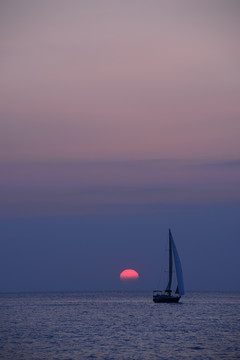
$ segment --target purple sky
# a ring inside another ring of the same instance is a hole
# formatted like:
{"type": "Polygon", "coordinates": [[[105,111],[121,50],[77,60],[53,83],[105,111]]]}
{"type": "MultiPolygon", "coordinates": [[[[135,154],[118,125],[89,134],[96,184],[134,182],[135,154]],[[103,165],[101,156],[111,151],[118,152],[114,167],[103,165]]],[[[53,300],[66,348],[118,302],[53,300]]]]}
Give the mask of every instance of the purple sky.
{"type": "MultiPolygon", "coordinates": [[[[5,0],[0,3],[0,99],[0,220],[3,224],[0,247],[4,261],[0,270],[1,274],[10,273],[9,277],[0,280],[0,291],[38,289],[82,289],[92,287],[80,282],[84,269],[76,267],[76,274],[66,271],[66,279],[61,282],[57,275],[51,279],[51,268],[35,282],[30,279],[22,282],[16,277],[22,268],[21,260],[11,255],[28,253],[26,269],[34,270],[34,258],[41,263],[37,253],[31,252],[24,239],[28,236],[39,245],[43,241],[43,254],[47,252],[47,243],[53,241],[62,259],[68,245],[67,235],[58,243],[58,229],[60,225],[79,243],[72,243],[73,255],[86,243],[96,245],[96,238],[110,237],[121,226],[130,226],[131,231],[118,236],[102,246],[102,254],[95,262],[107,273],[102,264],[104,256],[114,259],[107,264],[114,269],[112,278],[102,283],[102,288],[117,288],[115,281],[123,267],[139,266],[138,272],[149,276],[145,283],[139,282],[141,288],[147,288],[156,274],[151,262],[154,257],[159,237],[166,233],[169,226],[176,227],[172,230],[180,242],[181,254],[185,252],[186,272],[192,272],[187,259],[191,256],[191,250],[185,248],[197,231],[205,240],[197,235],[195,247],[204,258],[204,251],[209,253],[206,262],[206,274],[210,274],[213,266],[211,261],[216,244],[211,242],[213,236],[222,240],[218,259],[213,267],[228,263],[228,275],[216,273],[206,284],[207,289],[236,289],[236,273],[240,271],[237,258],[230,255],[239,251],[240,163],[240,45],[240,4],[236,1],[207,0],[199,1],[67,1],[57,0],[29,1],[5,0]],[[145,229],[151,228],[153,245],[149,243],[148,259],[144,259],[145,247],[140,247],[136,261],[136,249],[141,232],[139,222],[145,222],[145,229]],[[115,257],[120,241],[133,243],[125,254],[115,257]],[[90,225],[83,228],[73,221],[77,218],[82,225],[86,216],[90,225]],[[110,222],[112,231],[106,236],[104,226],[110,222]],[[69,277],[73,279],[69,288],[67,284],[69,277]]],[[[93,267],[87,245],[86,268],[93,267]]],[[[187,285],[189,289],[198,289],[190,275],[187,285]]],[[[196,275],[204,261],[201,256],[196,266],[196,275]]],[[[198,273],[199,288],[204,289],[204,281],[198,273]]],[[[52,256],[56,266],[61,267],[60,262],[52,256]]],[[[92,289],[101,283],[93,281],[92,289]]],[[[69,254],[66,267],[72,262],[69,254]]]]}
{"type": "Polygon", "coordinates": [[[240,151],[239,133],[240,129],[239,115],[240,79],[239,65],[240,59],[239,34],[239,4],[235,1],[203,1],[199,2],[185,1],[52,1],[2,1],[1,6],[1,124],[0,161],[61,161],[172,158],[187,158],[236,159],[240,151]]]}

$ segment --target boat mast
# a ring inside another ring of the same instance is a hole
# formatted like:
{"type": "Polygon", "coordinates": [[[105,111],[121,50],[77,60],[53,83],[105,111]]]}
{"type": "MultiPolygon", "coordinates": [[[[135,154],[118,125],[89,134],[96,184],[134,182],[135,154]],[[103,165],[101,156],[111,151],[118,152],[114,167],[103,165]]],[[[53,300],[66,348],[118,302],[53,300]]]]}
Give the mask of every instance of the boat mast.
{"type": "Polygon", "coordinates": [[[171,231],[169,228],[169,278],[167,287],[165,291],[169,293],[170,295],[171,291],[172,277],[172,240],[171,231]]]}

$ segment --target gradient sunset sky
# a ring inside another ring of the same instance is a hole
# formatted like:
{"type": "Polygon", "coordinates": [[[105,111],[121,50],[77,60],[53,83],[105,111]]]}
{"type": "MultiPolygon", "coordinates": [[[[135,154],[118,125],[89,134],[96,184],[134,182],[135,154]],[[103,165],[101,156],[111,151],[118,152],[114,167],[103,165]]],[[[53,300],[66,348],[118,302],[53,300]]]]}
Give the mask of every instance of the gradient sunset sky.
{"type": "Polygon", "coordinates": [[[240,3],[234,0],[172,1],[122,1],[2,0],[0,6],[0,56],[1,60],[0,107],[0,291],[57,290],[103,290],[122,289],[124,285],[119,283],[119,273],[126,268],[133,268],[140,274],[137,289],[151,289],[157,286],[161,245],[170,226],[183,262],[186,288],[190,290],[239,290],[240,208],[240,3]]]}

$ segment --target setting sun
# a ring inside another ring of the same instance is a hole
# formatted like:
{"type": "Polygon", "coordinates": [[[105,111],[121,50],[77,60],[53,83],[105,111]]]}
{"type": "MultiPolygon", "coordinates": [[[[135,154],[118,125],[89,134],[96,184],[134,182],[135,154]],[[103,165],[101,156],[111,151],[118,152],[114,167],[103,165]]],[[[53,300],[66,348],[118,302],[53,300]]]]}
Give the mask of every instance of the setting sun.
{"type": "Polygon", "coordinates": [[[137,281],[139,279],[139,275],[135,270],[131,269],[127,269],[123,271],[120,274],[120,280],[123,281],[137,281]]]}

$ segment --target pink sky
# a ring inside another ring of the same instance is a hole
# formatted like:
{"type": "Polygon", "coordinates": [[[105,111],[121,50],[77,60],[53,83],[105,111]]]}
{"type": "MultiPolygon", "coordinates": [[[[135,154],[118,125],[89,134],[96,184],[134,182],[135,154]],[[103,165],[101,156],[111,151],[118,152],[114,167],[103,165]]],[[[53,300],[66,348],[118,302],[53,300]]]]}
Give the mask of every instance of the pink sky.
{"type": "Polygon", "coordinates": [[[123,268],[133,268],[139,271],[141,289],[154,289],[160,267],[160,241],[167,233],[167,227],[173,229],[183,255],[184,275],[188,289],[238,290],[240,221],[240,1],[233,0],[0,0],[0,274],[0,291],[30,291],[91,289],[100,290],[113,289],[123,268]]]}
{"type": "Polygon", "coordinates": [[[99,205],[124,205],[129,212],[129,205],[185,203],[239,202],[240,168],[239,164],[240,146],[240,71],[239,22],[240,6],[234,1],[117,1],[23,1],[1,1],[0,26],[1,83],[0,88],[0,214],[4,216],[33,215],[72,215],[90,212],[99,205]]]}
{"type": "Polygon", "coordinates": [[[229,160],[239,158],[240,109],[239,102],[240,95],[239,6],[236,1],[203,1],[199,2],[185,1],[168,2],[164,1],[49,1],[3,1],[1,5],[0,38],[1,42],[0,49],[1,57],[0,162],[105,160],[187,158],[202,158],[229,160]]]}

